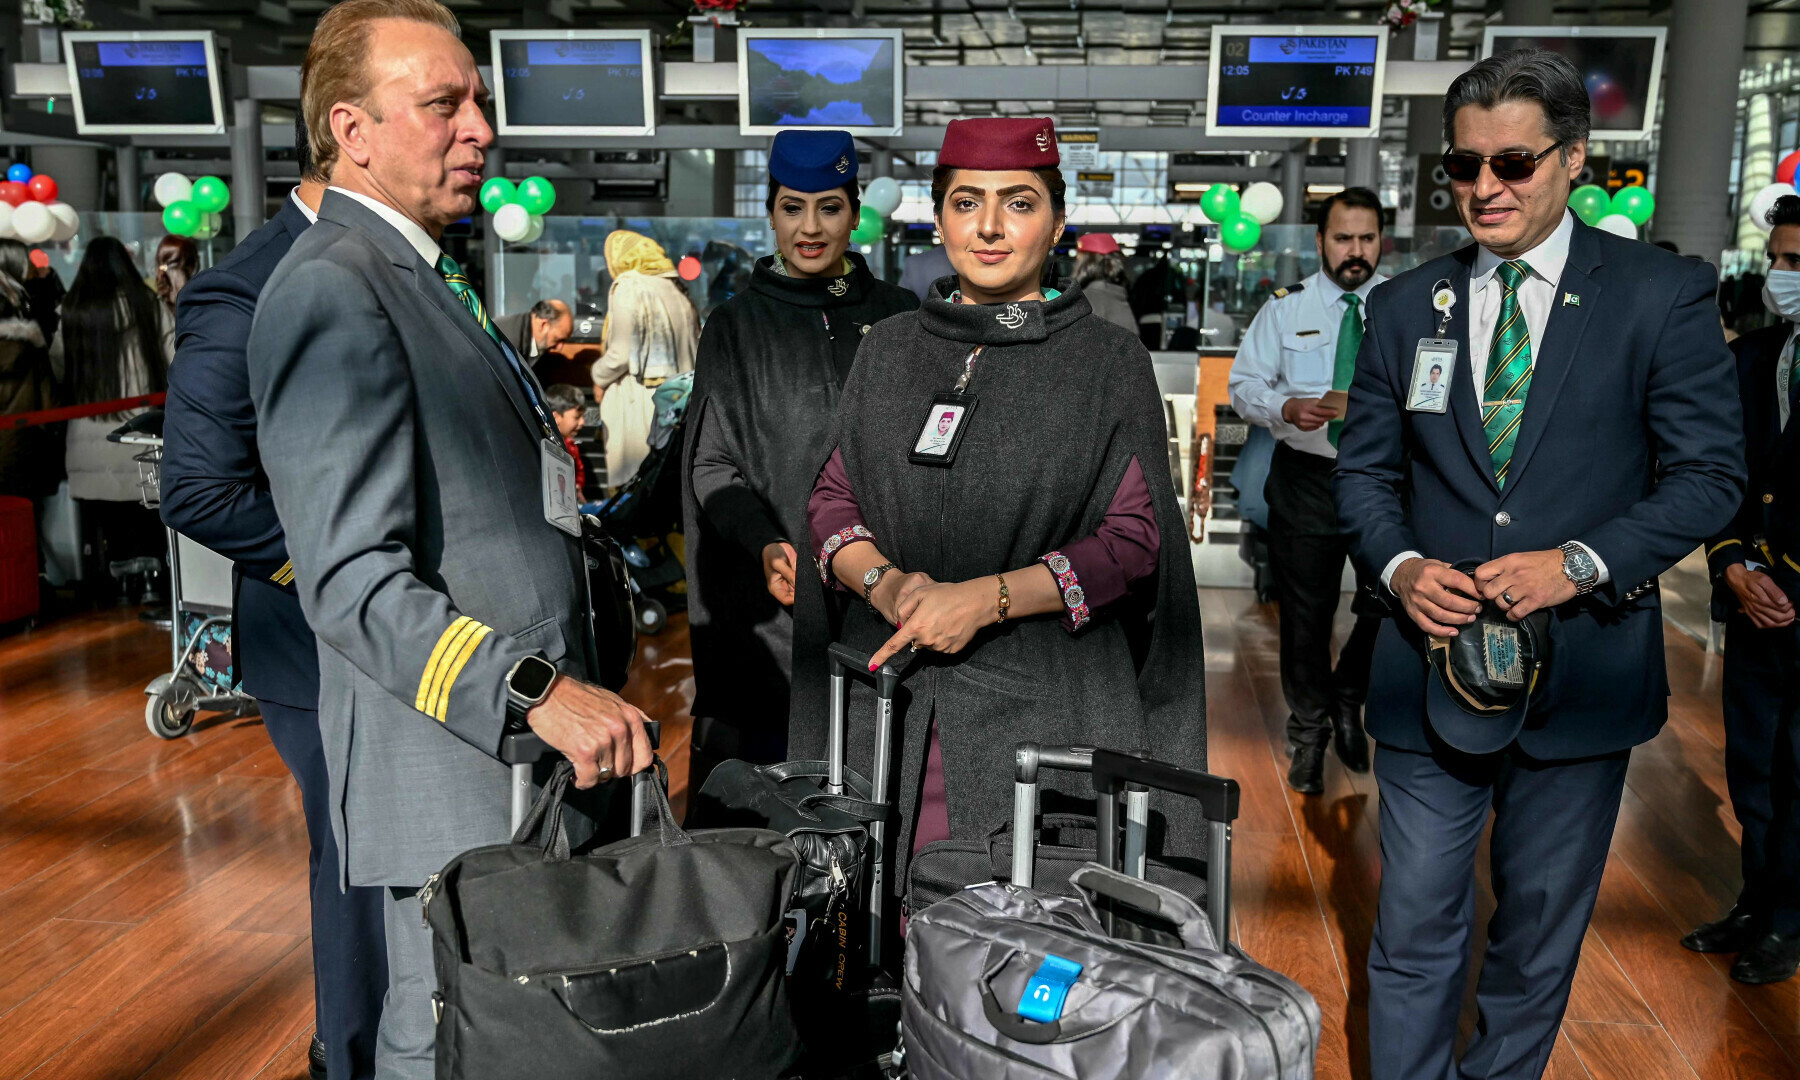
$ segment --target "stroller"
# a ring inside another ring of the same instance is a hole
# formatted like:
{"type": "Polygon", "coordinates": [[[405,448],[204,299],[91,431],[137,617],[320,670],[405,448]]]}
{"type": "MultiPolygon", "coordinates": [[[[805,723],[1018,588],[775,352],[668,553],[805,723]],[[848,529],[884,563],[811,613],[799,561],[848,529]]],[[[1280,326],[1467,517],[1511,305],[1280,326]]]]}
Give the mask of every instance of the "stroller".
{"type": "Polygon", "coordinates": [[[632,478],[614,495],[583,511],[594,513],[622,546],[629,570],[639,632],[650,636],[662,632],[671,613],[685,610],[685,560],[682,509],[682,481],[680,464],[686,413],[692,389],[692,373],[670,378],[653,392],[655,413],[648,440],[651,451],[632,478]]]}
{"type": "MultiPolygon", "coordinates": [[[[232,628],[232,562],[173,530],[168,529],[172,655],[171,671],[158,676],[146,687],[146,725],[152,734],[167,741],[187,734],[198,710],[229,711],[240,718],[259,714],[256,700],[236,686],[232,628]]],[[[145,448],[135,459],[139,464],[141,499],[146,508],[159,506],[163,411],[154,408],[136,416],[108,435],[109,440],[145,448]]]]}

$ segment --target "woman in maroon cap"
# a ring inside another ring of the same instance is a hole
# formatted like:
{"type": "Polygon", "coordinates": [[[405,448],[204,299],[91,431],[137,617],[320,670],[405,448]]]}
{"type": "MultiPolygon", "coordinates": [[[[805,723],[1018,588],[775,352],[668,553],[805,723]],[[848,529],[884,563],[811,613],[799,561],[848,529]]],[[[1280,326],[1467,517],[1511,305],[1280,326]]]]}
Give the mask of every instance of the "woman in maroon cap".
{"type": "MultiPolygon", "coordinates": [[[[934,839],[979,839],[1010,817],[1013,746],[1020,740],[1147,750],[1155,757],[1198,768],[1206,762],[1201,627],[1186,535],[1167,468],[1166,429],[1150,359],[1135,335],[1096,316],[1084,292],[1040,289],[1043,268],[1064,227],[1064,186],[1051,121],[1030,118],[955,121],[948,129],[931,185],[936,221],[955,274],[938,281],[920,310],[881,322],[864,340],[842,398],[831,452],[807,508],[812,554],[820,572],[798,601],[791,754],[824,757],[827,710],[824,647],[832,632],[879,661],[917,654],[903,701],[896,883],[904,879],[907,856],[934,839]]],[[[1164,852],[1198,854],[1202,835],[1197,816],[1171,799],[1151,833],[1164,852]]],[[[852,704],[851,764],[865,768],[872,756],[873,703],[852,704]]],[[[1085,779],[1047,779],[1071,798],[1091,799],[1085,779]]]]}
{"type": "Polygon", "coordinates": [[[1077,244],[1077,253],[1071,280],[1087,296],[1095,314],[1136,334],[1138,330],[1138,321],[1131,308],[1128,297],[1129,282],[1124,259],[1116,239],[1110,233],[1095,232],[1082,235],[1077,244]]]}

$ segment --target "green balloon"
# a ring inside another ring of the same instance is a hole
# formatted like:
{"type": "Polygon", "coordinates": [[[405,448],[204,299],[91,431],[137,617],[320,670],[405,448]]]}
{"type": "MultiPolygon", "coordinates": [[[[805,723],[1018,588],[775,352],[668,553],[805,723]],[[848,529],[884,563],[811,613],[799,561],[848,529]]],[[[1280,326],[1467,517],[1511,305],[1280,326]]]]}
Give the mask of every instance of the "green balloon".
{"type": "Polygon", "coordinates": [[[871,244],[881,239],[885,232],[885,222],[881,214],[868,205],[862,205],[858,224],[851,234],[850,238],[852,242],[861,245],[871,244]]]}
{"type": "Polygon", "coordinates": [[[1569,198],[1569,205],[1580,220],[1589,225],[1594,225],[1610,211],[1611,199],[1605,189],[1597,185],[1589,184],[1578,187],[1571,192],[1569,198]]]}
{"type": "Polygon", "coordinates": [[[197,209],[193,202],[184,200],[167,205],[163,211],[163,222],[166,229],[172,234],[184,237],[192,236],[202,223],[202,212],[197,209]]]}
{"type": "Polygon", "coordinates": [[[1203,194],[1199,204],[1208,218],[1222,225],[1240,212],[1240,197],[1235,187],[1224,183],[1215,183],[1203,194]]]}
{"type": "Polygon", "coordinates": [[[550,181],[541,177],[531,177],[520,183],[517,188],[516,201],[526,209],[529,214],[541,216],[548,213],[554,204],[556,191],[550,181]]]}
{"type": "Polygon", "coordinates": [[[1222,242],[1228,251],[1241,254],[1254,248],[1260,239],[1261,225],[1255,218],[1243,213],[1233,213],[1220,224],[1222,242]]]}
{"type": "Polygon", "coordinates": [[[503,206],[517,200],[517,189],[511,181],[503,177],[494,177],[484,182],[479,191],[479,203],[488,213],[495,213],[503,206]]]}
{"type": "Polygon", "coordinates": [[[221,211],[229,204],[229,189],[224,181],[215,176],[202,176],[193,182],[190,200],[198,210],[204,213],[212,213],[221,211]]]}
{"type": "Polygon", "coordinates": [[[1631,185],[1621,189],[1612,196],[1610,212],[1624,214],[1636,225],[1643,225],[1654,215],[1655,202],[1651,193],[1640,185],[1631,185]]]}

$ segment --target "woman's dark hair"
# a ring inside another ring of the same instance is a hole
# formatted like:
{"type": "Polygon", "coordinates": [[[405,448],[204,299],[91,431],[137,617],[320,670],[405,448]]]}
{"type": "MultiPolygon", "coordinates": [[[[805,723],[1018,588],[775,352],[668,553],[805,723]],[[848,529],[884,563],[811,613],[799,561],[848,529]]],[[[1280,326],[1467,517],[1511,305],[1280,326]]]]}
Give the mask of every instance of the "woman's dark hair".
{"type": "Polygon", "coordinates": [[[1083,251],[1077,254],[1071,278],[1075,285],[1084,287],[1097,280],[1104,280],[1123,286],[1127,284],[1125,260],[1117,251],[1104,253],[1083,251]]]}
{"type": "MultiPolygon", "coordinates": [[[[1065,216],[1066,196],[1066,182],[1060,168],[1047,167],[1032,170],[1043,182],[1049,194],[1054,213],[1060,217],[1065,216]]],[[[934,216],[940,213],[950,187],[950,179],[958,169],[953,166],[937,165],[934,170],[931,185],[931,195],[934,216]]]]}
{"type": "Polygon", "coordinates": [[[197,246],[191,238],[173,235],[166,235],[158,244],[155,255],[155,292],[164,303],[172,305],[175,301],[175,294],[179,291],[170,278],[170,270],[181,271],[184,281],[191,280],[198,269],[198,255],[197,246]]]}
{"type": "Polygon", "coordinates": [[[1347,187],[1324,200],[1317,213],[1316,226],[1318,234],[1322,236],[1326,233],[1332,209],[1337,206],[1342,206],[1370,210],[1375,214],[1378,232],[1381,228],[1382,207],[1378,196],[1371,190],[1361,187],[1347,187]]]}
{"type": "Polygon", "coordinates": [[[1508,102],[1529,101],[1538,103],[1544,111],[1546,133],[1561,146],[1561,159],[1566,162],[1570,145],[1587,139],[1590,131],[1590,101],[1580,72],[1566,56],[1545,49],[1533,48],[1502,52],[1482,60],[1454,80],[1443,105],[1444,139],[1446,146],[1455,146],[1455,118],[1459,109],[1468,104],[1491,109],[1508,102]]]}
{"type": "Polygon", "coordinates": [[[9,238],[0,239],[0,272],[21,285],[29,278],[31,270],[28,247],[23,242],[9,238]]]}
{"type": "Polygon", "coordinates": [[[145,365],[147,380],[146,393],[166,390],[167,359],[164,354],[159,319],[160,301],[146,283],[126,248],[118,239],[104,236],[90,241],[62,305],[62,329],[68,384],[79,402],[109,401],[127,395],[125,367],[129,343],[135,347],[145,365]]]}
{"type": "MultiPolygon", "coordinates": [[[[859,185],[853,180],[840,188],[827,190],[841,192],[849,202],[850,214],[854,222],[860,215],[861,206],[859,185]]],[[[779,191],[782,185],[772,177],[768,180],[768,186],[765,204],[766,211],[771,214],[779,191]]]]}

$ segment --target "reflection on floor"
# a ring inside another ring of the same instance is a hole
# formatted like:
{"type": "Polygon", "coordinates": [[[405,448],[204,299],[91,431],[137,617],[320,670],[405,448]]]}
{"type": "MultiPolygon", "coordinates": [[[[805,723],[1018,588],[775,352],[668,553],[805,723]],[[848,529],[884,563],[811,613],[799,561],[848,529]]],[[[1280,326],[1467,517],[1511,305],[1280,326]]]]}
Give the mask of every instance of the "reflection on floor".
{"type": "MultiPolygon", "coordinates": [[[[125,613],[86,616],[0,639],[0,996],[0,1077],[119,1080],[133,1077],[298,1080],[313,1019],[304,892],[305,842],[296,792],[256,720],[204,719],[186,739],[161,743],[144,730],[142,686],[167,664],[167,640],[125,613]]],[[[1800,1075],[1800,986],[1744,988],[1726,980],[1724,962],[1681,951],[1676,936],[1727,906],[1736,886],[1735,826],[1724,794],[1717,659],[1674,630],[1668,636],[1673,722],[1634,758],[1617,840],[1550,1075],[1555,1080],[1690,1077],[1772,1080],[1800,1075]]],[[[1285,790],[1274,612],[1243,591],[1204,591],[1213,768],[1243,783],[1236,866],[1238,938],[1257,958],[1300,979],[1319,999],[1327,1019],[1317,1075],[1332,1080],[1369,1075],[1360,999],[1379,868],[1373,782],[1330,765],[1325,796],[1306,800],[1285,790]]],[[[669,724],[664,746],[679,793],[685,788],[686,710],[693,689],[684,622],[647,643],[627,695],[669,724]]]]}

